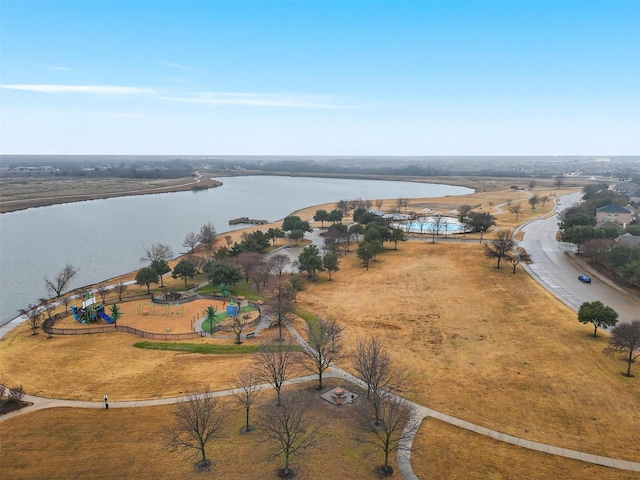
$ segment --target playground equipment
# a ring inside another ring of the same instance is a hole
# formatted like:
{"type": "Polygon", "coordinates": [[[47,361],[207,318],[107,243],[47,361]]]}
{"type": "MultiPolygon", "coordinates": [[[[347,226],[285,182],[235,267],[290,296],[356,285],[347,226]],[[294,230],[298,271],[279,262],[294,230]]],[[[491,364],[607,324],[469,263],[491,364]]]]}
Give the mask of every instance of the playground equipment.
{"type": "Polygon", "coordinates": [[[137,305],[137,314],[140,315],[167,316],[177,315],[182,317],[184,314],[184,305],[166,305],[150,303],[143,303],[139,302],[137,305]]]}
{"type": "Polygon", "coordinates": [[[238,316],[239,311],[239,307],[238,304],[237,304],[232,301],[226,306],[227,316],[233,317],[238,316]]]}
{"type": "Polygon", "coordinates": [[[104,312],[104,305],[98,304],[95,298],[88,293],[87,294],[81,307],[70,306],[71,311],[76,321],[83,324],[93,323],[97,323],[99,318],[104,319],[107,323],[112,324],[116,322],[111,317],[104,312]]]}

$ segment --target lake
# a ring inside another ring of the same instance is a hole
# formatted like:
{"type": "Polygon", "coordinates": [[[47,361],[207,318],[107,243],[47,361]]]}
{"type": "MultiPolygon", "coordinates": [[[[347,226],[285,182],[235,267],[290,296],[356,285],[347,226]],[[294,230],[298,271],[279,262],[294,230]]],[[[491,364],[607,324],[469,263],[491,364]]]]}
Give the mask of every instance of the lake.
{"type": "Polygon", "coordinates": [[[197,233],[204,224],[211,222],[220,233],[246,227],[246,225],[228,226],[229,219],[244,217],[277,221],[301,208],[344,200],[440,197],[473,193],[469,188],[447,185],[407,182],[275,176],[222,177],[223,186],[214,189],[95,200],[36,208],[0,215],[0,324],[14,318],[19,310],[47,295],[43,277],[55,277],[68,262],[80,269],[70,288],[88,285],[138,269],[146,265],[140,259],[144,253],[143,249],[156,242],[169,245],[176,256],[188,250],[181,245],[186,234],[192,231],[197,233]]]}

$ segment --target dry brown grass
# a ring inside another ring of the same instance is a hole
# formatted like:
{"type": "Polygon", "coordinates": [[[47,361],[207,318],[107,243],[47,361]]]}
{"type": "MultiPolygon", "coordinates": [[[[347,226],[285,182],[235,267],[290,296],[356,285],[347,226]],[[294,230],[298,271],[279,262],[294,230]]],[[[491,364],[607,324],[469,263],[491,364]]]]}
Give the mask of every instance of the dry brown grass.
{"type": "MultiPolygon", "coordinates": [[[[172,413],[174,406],[161,407],[99,410],[89,410],[60,408],[37,412],[0,423],[0,435],[3,440],[1,463],[3,478],[19,479],[78,478],[137,478],[141,479],[178,478],[183,479],[202,478],[203,474],[196,474],[193,467],[194,459],[182,450],[172,451],[163,445],[163,429],[173,422],[172,413]]],[[[355,427],[354,410],[363,399],[339,408],[321,399],[312,382],[301,386],[285,388],[303,390],[312,402],[311,419],[321,427],[318,447],[291,459],[291,467],[296,471],[298,479],[338,478],[343,479],[378,479],[374,470],[383,460],[381,453],[361,443],[359,430],[355,427]]],[[[281,467],[281,459],[273,460],[269,458],[269,442],[261,441],[259,430],[246,435],[240,434],[240,429],[244,424],[244,412],[232,398],[225,398],[222,406],[229,409],[230,417],[224,430],[225,437],[212,443],[209,453],[214,465],[210,474],[203,476],[234,480],[276,478],[275,469],[281,467]]],[[[272,391],[266,391],[261,401],[273,402],[272,391]]],[[[338,385],[332,380],[327,380],[326,390],[338,385]]],[[[255,425],[257,407],[253,411],[251,423],[255,425]]],[[[396,474],[390,478],[399,479],[400,475],[396,474]]],[[[395,469],[395,458],[391,463],[395,469]]]]}
{"type": "Polygon", "coordinates": [[[439,480],[458,479],[478,480],[483,479],[516,479],[539,480],[559,479],[568,480],[631,480],[640,478],[640,474],[586,463],[579,461],[533,451],[485,437],[434,419],[425,419],[419,433],[414,440],[411,458],[413,470],[419,478],[439,480]]]}
{"type": "Polygon", "coordinates": [[[537,441],[637,460],[640,456],[637,433],[640,426],[640,384],[618,375],[624,365],[617,359],[609,359],[601,354],[606,338],[593,339],[585,327],[577,322],[575,314],[549,294],[519,269],[513,276],[509,268],[495,269],[495,262],[484,258],[480,245],[410,242],[379,256],[368,272],[360,266],[352,254],[342,260],[342,266],[332,282],[322,280],[300,296],[300,305],[324,317],[337,319],[345,326],[346,344],[352,348],[360,337],[373,334],[380,336],[391,352],[398,369],[408,373],[411,390],[406,394],[411,400],[490,428],[537,441]]]}
{"type": "MultiPolygon", "coordinates": [[[[577,322],[575,313],[563,305],[519,269],[513,276],[510,268],[494,269],[495,261],[485,259],[479,243],[460,245],[428,240],[404,243],[381,255],[366,272],[353,253],[341,258],[341,268],[330,283],[324,273],[299,296],[299,307],[330,319],[337,319],[345,328],[345,343],[352,352],[358,339],[378,334],[391,353],[397,368],[407,373],[411,388],[404,394],[413,401],[499,431],[545,443],[635,461],[640,460],[640,382],[619,375],[625,365],[618,359],[601,355],[606,339],[591,337],[589,328],[577,322]]],[[[215,389],[229,388],[237,371],[251,361],[245,356],[190,355],[134,349],[130,346],[138,338],[123,334],[45,339],[45,334],[32,338],[25,324],[0,342],[0,383],[22,383],[30,394],[96,400],[108,392],[112,400],[176,395],[202,385],[202,372],[210,372],[207,382],[215,389]]],[[[446,425],[434,427],[434,421],[426,421],[418,434],[418,448],[429,451],[411,458],[418,473],[436,478],[457,478],[462,470],[482,478],[573,478],[576,471],[588,478],[635,478],[631,476],[607,476],[610,471],[563,459],[557,459],[496,442],[446,425]],[[531,462],[541,462],[548,476],[529,477],[531,462]],[[443,436],[442,447],[435,446],[428,428],[443,436]],[[468,449],[455,467],[456,456],[444,454],[448,444],[450,453],[468,449]],[[488,460],[489,451],[501,451],[488,460]]],[[[466,203],[498,204],[514,192],[494,192],[493,196],[483,193],[465,198],[421,199],[414,202],[456,206],[466,203]]],[[[360,468],[355,458],[337,460],[330,454],[324,458],[322,473],[360,468]]],[[[77,428],[91,428],[90,412],[73,412],[77,428]]],[[[142,458],[164,465],[154,443],[142,458]]],[[[515,215],[504,212],[500,217],[500,229],[515,226],[515,215]]],[[[47,411],[20,419],[20,427],[31,417],[35,425],[45,422],[47,411]]],[[[321,205],[295,212],[308,220],[321,205]]],[[[113,463],[128,449],[113,445],[113,463]]],[[[519,223],[533,217],[528,208],[523,208],[519,223]]],[[[39,468],[33,460],[24,460],[25,469],[39,468]]],[[[159,422],[149,412],[146,422],[159,422]]],[[[14,429],[19,417],[7,423],[14,429]]],[[[54,420],[50,428],[63,428],[54,420]]],[[[349,370],[348,360],[341,364],[349,370]]]]}
{"type": "MultiPolygon", "coordinates": [[[[4,176],[0,178],[0,212],[4,213],[28,208],[93,199],[146,194],[150,193],[183,191],[192,189],[194,180],[192,176],[170,179],[141,179],[108,177],[104,178],[57,178],[49,176],[20,177],[4,176]]],[[[206,177],[201,177],[198,187],[212,188],[221,184],[206,177]]]]}

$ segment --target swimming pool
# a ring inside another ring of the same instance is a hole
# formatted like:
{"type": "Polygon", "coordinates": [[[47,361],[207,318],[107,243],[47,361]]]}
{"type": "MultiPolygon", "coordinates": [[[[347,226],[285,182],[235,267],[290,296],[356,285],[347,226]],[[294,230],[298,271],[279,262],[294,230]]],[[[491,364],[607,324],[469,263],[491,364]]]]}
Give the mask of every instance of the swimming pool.
{"type": "Polygon", "coordinates": [[[408,233],[437,234],[459,234],[465,232],[465,225],[461,223],[456,218],[446,217],[439,218],[439,222],[433,217],[427,217],[422,219],[401,223],[393,223],[392,227],[401,229],[408,233]]]}

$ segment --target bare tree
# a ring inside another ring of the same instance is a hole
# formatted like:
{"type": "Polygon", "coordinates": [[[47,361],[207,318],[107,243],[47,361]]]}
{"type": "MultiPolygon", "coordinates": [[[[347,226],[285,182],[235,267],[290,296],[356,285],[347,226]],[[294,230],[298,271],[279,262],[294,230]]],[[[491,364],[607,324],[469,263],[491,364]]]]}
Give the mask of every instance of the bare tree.
{"type": "MultiPolygon", "coordinates": [[[[199,255],[190,255],[190,254],[184,256],[184,260],[191,262],[194,266],[196,270],[196,274],[202,272],[203,268],[206,264],[207,262],[206,258],[199,255]]],[[[220,247],[223,248],[225,247],[220,247]]]]}
{"type": "Polygon", "coordinates": [[[610,332],[610,337],[608,346],[604,349],[603,353],[610,355],[617,353],[628,355],[626,359],[628,364],[625,376],[632,377],[630,370],[632,364],[640,355],[640,318],[627,323],[621,323],[612,328],[610,332]]]}
{"type": "Polygon", "coordinates": [[[284,254],[274,254],[268,258],[268,262],[271,268],[271,271],[275,273],[280,277],[285,269],[291,264],[291,260],[288,255],[284,254]]]}
{"type": "Polygon", "coordinates": [[[305,356],[305,366],[311,371],[318,374],[318,390],[322,390],[322,378],[323,372],[329,368],[333,362],[338,361],[342,355],[342,336],[343,328],[337,324],[335,320],[328,321],[323,319],[319,319],[316,321],[307,323],[306,332],[308,348],[302,349],[305,356]]]}
{"type": "Polygon", "coordinates": [[[590,238],[592,239],[585,240],[583,244],[583,253],[591,258],[592,262],[598,259],[604,258],[611,249],[616,243],[614,240],[605,238],[590,238]]]}
{"type": "Polygon", "coordinates": [[[508,258],[513,267],[512,273],[515,274],[517,265],[523,262],[530,262],[531,258],[524,248],[518,246],[515,251],[508,256],[508,258]]]}
{"type": "Polygon", "coordinates": [[[224,237],[227,247],[231,247],[233,244],[234,243],[233,238],[231,235],[225,235],[224,237]]]}
{"type": "Polygon", "coordinates": [[[43,297],[38,300],[40,305],[39,306],[39,307],[42,312],[46,312],[47,316],[48,319],[52,319],[51,318],[52,313],[55,308],[55,306],[54,302],[52,298],[45,298],[43,297]]]}
{"type": "Polygon", "coordinates": [[[200,238],[199,235],[193,232],[188,232],[190,233],[187,233],[182,243],[182,245],[189,248],[190,249],[189,253],[193,254],[194,249],[196,245],[200,242],[200,238]]]}
{"type": "Polygon", "coordinates": [[[540,197],[540,201],[542,202],[543,209],[545,206],[547,201],[548,202],[550,200],[549,196],[548,196],[545,195],[540,197]]]}
{"type": "Polygon", "coordinates": [[[512,237],[512,230],[501,230],[496,233],[496,238],[485,245],[485,256],[488,258],[497,258],[497,267],[499,270],[501,258],[509,258],[509,256],[516,246],[516,242],[512,237]]]}
{"type": "Polygon", "coordinates": [[[508,209],[510,209],[511,205],[512,205],[513,199],[509,198],[508,197],[505,201],[505,203],[508,209]]]}
{"type": "Polygon", "coordinates": [[[69,296],[63,296],[65,297],[61,297],[60,302],[65,308],[65,315],[68,311],[68,307],[70,304],[72,300],[73,299],[69,296]]]}
{"type": "Polygon", "coordinates": [[[297,293],[306,290],[306,285],[304,279],[298,275],[292,275],[289,279],[289,287],[292,295],[292,299],[294,303],[297,301],[297,293]]]}
{"type": "Polygon", "coordinates": [[[537,183],[535,179],[531,179],[528,184],[528,188],[532,191],[537,184],[537,183]]]}
{"type": "Polygon", "coordinates": [[[540,199],[537,194],[533,194],[528,200],[528,201],[531,206],[531,210],[534,211],[536,210],[536,206],[540,201],[540,199]]]}
{"type": "Polygon", "coordinates": [[[54,300],[50,298],[39,298],[40,307],[41,311],[46,312],[47,318],[42,325],[47,334],[47,339],[52,338],[51,331],[51,327],[53,327],[54,322],[52,318],[52,313],[55,308],[54,300]]]}
{"type": "Polygon", "coordinates": [[[558,189],[564,184],[564,178],[563,174],[560,174],[555,177],[554,186],[555,184],[557,190],[558,189]]]}
{"type": "Polygon", "coordinates": [[[109,289],[104,285],[101,285],[97,287],[96,292],[101,298],[103,304],[105,303],[107,294],[108,294],[109,289]]]}
{"type": "Polygon", "coordinates": [[[203,394],[189,394],[177,404],[174,412],[175,424],[166,430],[166,437],[168,445],[198,451],[201,458],[198,463],[201,468],[209,467],[212,463],[207,459],[206,452],[207,445],[213,440],[221,437],[221,431],[227,419],[227,411],[219,405],[219,398],[213,397],[208,387],[203,394]]]}
{"type": "Polygon", "coordinates": [[[463,224],[466,220],[466,217],[471,211],[473,209],[471,205],[465,204],[461,205],[458,209],[459,215],[458,213],[458,218],[463,224]]]}
{"type": "Polygon", "coordinates": [[[421,217],[416,219],[416,222],[420,230],[420,234],[423,234],[424,227],[428,225],[429,223],[429,218],[427,217],[421,217]]]}
{"type": "Polygon", "coordinates": [[[19,311],[20,314],[26,316],[27,320],[32,331],[32,335],[38,335],[37,329],[39,328],[41,319],[42,312],[39,306],[30,304],[27,308],[21,309],[19,311]]]}
{"type": "Polygon", "coordinates": [[[381,400],[386,393],[399,391],[402,384],[401,378],[392,370],[392,362],[390,356],[377,337],[371,337],[367,340],[358,342],[356,355],[353,366],[361,380],[367,385],[367,398],[372,406],[376,424],[379,419],[379,408],[381,400]]]}
{"type": "Polygon", "coordinates": [[[308,419],[307,411],[310,406],[299,396],[291,394],[286,396],[281,406],[265,406],[260,415],[260,422],[265,440],[272,442],[273,458],[284,457],[284,467],[278,470],[278,476],[282,478],[290,478],[294,475],[290,467],[290,457],[300,455],[304,450],[316,446],[318,433],[317,427],[308,419]]]}
{"type": "Polygon", "coordinates": [[[115,286],[115,290],[118,296],[119,301],[122,301],[122,297],[125,291],[127,290],[128,286],[122,282],[120,282],[115,286]]]}
{"type": "Polygon", "coordinates": [[[261,344],[258,351],[255,355],[255,369],[259,378],[263,381],[270,384],[276,392],[277,400],[276,406],[280,406],[281,402],[281,389],[284,383],[293,373],[293,355],[291,346],[283,343],[274,338],[261,344]]]}
{"type": "Polygon", "coordinates": [[[348,216],[349,211],[350,209],[349,202],[345,200],[340,200],[335,204],[335,209],[336,209],[342,212],[344,217],[348,216]]]}
{"type": "Polygon", "coordinates": [[[199,235],[199,239],[202,244],[206,246],[207,250],[209,251],[211,250],[217,234],[215,227],[209,222],[201,227],[199,235]]]}
{"type": "Polygon", "coordinates": [[[170,247],[167,245],[159,243],[152,243],[150,247],[144,247],[144,254],[141,258],[141,261],[145,261],[150,263],[150,264],[156,261],[168,261],[173,257],[173,253],[170,247]]]}
{"type": "Polygon", "coordinates": [[[261,287],[266,287],[269,282],[272,268],[265,259],[262,259],[253,269],[251,273],[253,281],[256,287],[256,292],[260,292],[259,291],[261,287]]]}
{"type": "Polygon", "coordinates": [[[383,200],[382,199],[379,199],[375,200],[376,209],[379,211],[381,210],[383,204],[383,200]]]}
{"type": "Polygon", "coordinates": [[[236,336],[236,340],[235,344],[242,344],[241,337],[242,333],[251,322],[249,314],[243,314],[239,311],[238,315],[228,316],[223,320],[223,324],[231,328],[236,336]]]}
{"type": "Polygon", "coordinates": [[[389,456],[395,452],[402,455],[408,455],[410,451],[411,441],[419,426],[419,422],[414,418],[415,408],[405,400],[390,394],[382,394],[376,413],[378,419],[377,423],[372,422],[370,415],[374,405],[370,405],[369,414],[364,416],[361,420],[361,429],[371,434],[367,442],[384,453],[384,463],[377,469],[382,476],[389,476],[394,472],[389,463],[389,456]]]}
{"type": "Polygon", "coordinates": [[[522,208],[520,204],[515,204],[509,207],[509,211],[515,215],[516,217],[516,222],[519,218],[519,214],[522,212],[522,208]]]}
{"type": "Polygon", "coordinates": [[[67,287],[73,278],[77,273],[78,269],[71,264],[67,264],[58,274],[55,278],[51,279],[45,276],[44,280],[48,291],[50,292],[54,292],[56,297],[60,296],[67,287]]]}
{"type": "Polygon", "coordinates": [[[292,322],[294,314],[293,295],[292,289],[289,283],[280,281],[271,292],[271,297],[265,306],[268,312],[272,317],[272,323],[278,327],[278,337],[281,342],[282,340],[282,329],[292,322]]]}
{"type": "Polygon", "coordinates": [[[250,410],[261,394],[262,390],[258,384],[258,379],[254,370],[250,369],[247,369],[240,372],[239,373],[236,380],[235,388],[232,392],[232,394],[237,400],[245,411],[246,421],[243,430],[246,433],[252,430],[249,421],[250,410]]]}
{"type": "Polygon", "coordinates": [[[243,272],[245,280],[248,283],[250,279],[252,272],[262,261],[262,255],[256,252],[244,252],[237,255],[236,260],[243,272]]]}
{"type": "Polygon", "coordinates": [[[433,218],[432,235],[432,243],[435,243],[435,236],[439,234],[443,220],[442,214],[438,213],[431,218],[433,218]]]}

